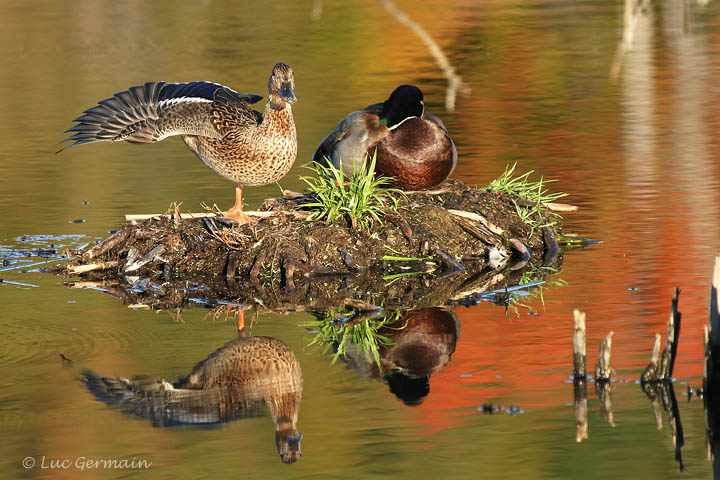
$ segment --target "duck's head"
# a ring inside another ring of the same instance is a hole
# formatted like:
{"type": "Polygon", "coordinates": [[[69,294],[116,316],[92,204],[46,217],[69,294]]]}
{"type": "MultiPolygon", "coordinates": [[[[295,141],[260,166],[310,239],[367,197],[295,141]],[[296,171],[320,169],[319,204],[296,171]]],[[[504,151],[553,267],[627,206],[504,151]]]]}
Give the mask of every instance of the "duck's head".
{"type": "Polygon", "coordinates": [[[409,117],[421,117],[424,110],[423,94],[419,88],[412,85],[401,85],[394,90],[390,96],[384,103],[380,115],[380,123],[391,129],[395,127],[409,117]]]}
{"type": "Polygon", "coordinates": [[[302,456],[301,443],[303,436],[300,431],[293,429],[289,431],[276,431],[276,446],[281,458],[282,462],[288,464],[296,462],[302,456]]]}
{"type": "Polygon", "coordinates": [[[271,103],[280,107],[287,105],[291,105],[297,101],[296,97],[294,93],[294,74],[292,69],[287,63],[279,62],[274,67],[268,84],[269,98],[271,103]]]}

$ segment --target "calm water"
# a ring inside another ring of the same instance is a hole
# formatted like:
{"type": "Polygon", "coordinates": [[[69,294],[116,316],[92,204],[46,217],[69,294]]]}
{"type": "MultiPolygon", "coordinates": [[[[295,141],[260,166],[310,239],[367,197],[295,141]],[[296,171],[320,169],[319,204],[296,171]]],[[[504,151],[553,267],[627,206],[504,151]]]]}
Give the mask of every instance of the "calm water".
{"type": "MultiPolygon", "coordinates": [[[[566,217],[566,229],[604,242],[569,254],[552,284],[509,310],[486,302],[444,313],[447,363],[430,375],[429,392],[418,405],[406,406],[367,365],[352,369],[314,345],[310,314],[261,314],[251,333],[280,339],[295,353],[304,373],[298,425],[303,434],[301,460],[284,466],[276,451],[273,419],[267,409],[217,428],[161,428],[96,400],[59,358],[59,352],[102,375],[148,375],[173,381],[236,336],[234,321],[202,308],[165,312],[129,307],[96,290],[66,288],[64,279],[36,272],[3,271],[0,278],[31,285],[0,284],[3,340],[0,344],[0,475],[4,478],[387,478],[478,478],[479,471],[489,478],[711,478],[713,469],[706,458],[703,402],[682,396],[687,384],[699,385],[702,372],[702,325],[706,321],[712,260],[720,249],[720,2],[669,0],[644,9],[624,32],[621,2],[400,1],[396,4],[431,34],[471,91],[457,96],[455,112],[445,111],[446,79],[418,38],[376,2],[243,2],[243,6],[217,2],[29,2],[11,0],[0,3],[0,137],[2,141],[0,252],[9,266],[47,260],[38,249],[75,247],[105,236],[122,225],[124,213],[164,212],[173,200],[194,211],[203,203],[230,206],[232,186],[209,171],[176,139],[149,146],[96,144],[53,155],[63,132],[81,111],[113,93],[149,80],[210,80],[262,95],[273,63],[283,59],[295,68],[298,102],[294,107],[299,139],[299,162],[281,183],[283,188],[303,189],[298,178],[319,141],[347,112],[384,99],[397,84],[412,83],[424,89],[427,108],[442,117],[457,143],[460,160],[455,177],[484,186],[512,162],[550,178],[582,210],[566,217]],[[683,324],[675,376],[685,437],[683,474],[678,469],[667,424],[658,430],[650,403],[635,382],[648,360],[655,332],[665,330],[673,287],[680,286],[683,324]],[[588,312],[588,355],[609,331],[614,331],[613,361],[618,379],[613,391],[614,428],[601,418],[593,387],[589,388],[589,439],[576,444],[571,384],[565,382],[571,370],[572,309],[588,312]],[[76,460],[151,461],[148,468],[78,470],[76,460]],[[521,409],[521,414],[482,414],[477,408],[488,403],[521,409]],[[43,461],[70,461],[70,468],[42,468],[43,461]],[[36,458],[35,468],[22,468],[25,457],[36,458]]],[[[246,190],[250,208],[279,192],[273,185],[246,190]]]]}

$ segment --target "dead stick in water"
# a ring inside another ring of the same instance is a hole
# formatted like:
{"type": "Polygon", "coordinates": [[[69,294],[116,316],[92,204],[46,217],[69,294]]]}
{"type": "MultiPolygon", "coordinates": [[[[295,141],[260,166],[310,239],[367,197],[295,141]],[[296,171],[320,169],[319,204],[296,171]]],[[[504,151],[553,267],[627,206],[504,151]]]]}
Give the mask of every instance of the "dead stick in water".
{"type": "Polygon", "coordinates": [[[575,309],[573,312],[574,315],[575,327],[573,338],[573,352],[574,378],[573,385],[576,426],[576,443],[588,438],[587,401],[586,362],[586,354],[585,313],[575,309]]]}
{"type": "Polygon", "coordinates": [[[677,348],[681,323],[681,314],[678,310],[678,301],[680,289],[676,288],[672,302],[671,313],[668,323],[665,350],[662,357],[660,380],[671,381],[675,361],[677,354],[677,348]]]}
{"type": "Polygon", "coordinates": [[[611,331],[601,343],[599,347],[598,361],[596,365],[595,374],[596,382],[594,387],[600,403],[600,412],[603,418],[613,427],[615,427],[613,411],[612,412],[611,389],[610,377],[614,372],[611,365],[611,355],[613,330],[611,331]]]}
{"type": "Polygon", "coordinates": [[[575,327],[573,339],[573,350],[574,354],[573,358],[574,374],[575,379],[585,379],[587,374],[586,369],[586,336],[585,323],[586,317],[585,313],[575,309],[573,313],[574,315],[575,327]]]}
{"type": "Polygon", "coordinates": [[[708,460],[713,460],[715,472],[720,471],[720,413],[720,357],[720,296],[717,292],[720,288],[720,255],[716,255],[711,286],[709,322],[705,327],[705,359],[703,385],[703,399],[706,422],[706,447],[708,460]]]}
{"type": "Polygon", "coordinates": [[[599,349],[599,357],[596,366],[596,371],[595,373],[596,381],[609,381],[613,370],[610,362],[612,345],[612,336],[615,332],[611,331],[601,343],[599,349]]]}
{"type": "Polygon", "coordinates": [[[646,368],[641,376],[641,382],[644,383],[658,381],[660,368],[660,353],[662,337],[660,333],[656,333],[650,364],[646,368]]]}
{"type": "Polygon", "coordinates": [[[580,442],[584,439],[588,439],[588,433],[587,404],[587,386],[585,378],[580,379],[576,378],[574,382],[574,405],[576,425],[576,442],[580,442]]]}

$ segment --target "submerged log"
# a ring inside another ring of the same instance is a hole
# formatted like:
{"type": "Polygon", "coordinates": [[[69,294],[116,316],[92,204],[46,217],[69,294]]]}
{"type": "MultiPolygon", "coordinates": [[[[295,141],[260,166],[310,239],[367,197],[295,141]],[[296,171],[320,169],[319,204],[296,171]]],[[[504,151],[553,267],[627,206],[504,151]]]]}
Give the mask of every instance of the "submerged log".
{"type": "Polygon", "coordinates": [[[523,223],[513,197],[469,187],[457,180],[447,180],[438,192],[413,192],[397,197],[397,210],[387,209],[385,217],[367,229],[353,229],[349,221],[326,222],[304,218],[309,214],[302,206],[310,200],[307,196],[266,200],[259,210],[273,213],[252,225],[226,227],[217,217],[182,219],[177,210],[167,216],[157,216],[126,227],[84,253],[80,259],[52,269],[57,273],[80,276],[82,281],[110,282],[116,290],[139,281],[163,286],[154,293],[192,282],[204,287],[203,297],[230,298],[241,302],[258,303],[283,310],[287,304],[300,305],[330,301],[341,304],[345,299],[363,297],[358,292],[386,291],[388,299],[425,298],[421,305],[457,297],[460,292],[471,294],[510,285],[531,267],[537,270],[551,257],[554,267],[562,263],[562,254],[557,253],[559,239],[562,248],[561,218],[546,209],[538,220],[543,229],[523,223]]]}

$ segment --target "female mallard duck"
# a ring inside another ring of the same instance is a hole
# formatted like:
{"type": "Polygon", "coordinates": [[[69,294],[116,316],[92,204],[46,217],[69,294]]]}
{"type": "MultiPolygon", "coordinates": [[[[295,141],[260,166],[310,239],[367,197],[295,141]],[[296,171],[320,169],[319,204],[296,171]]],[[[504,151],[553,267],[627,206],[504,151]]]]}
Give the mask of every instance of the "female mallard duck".
{"type": "Polygon", "coordinates": [[[352,175],[363,163],[367,155],[372,156],[377,151],[376,172],[382,176],[394,177],[396,186],[406,189],[428,189],[444,181],[454,169],[457,163],[456,148],[442,121],[424,109],[423,95],[419,88],[411,85],[403,85],[396,88],[385,102],[371,105],[364,109],[350,114],[338,123],[334,130],[329,133],[319,146],[313,156],[314,162],[323,163],[331,162],[336,168],[341,165],[346,175],[352,175]]]}
{"type": "Polygon", "coordinates": [[[269,98],[263,114],[249,107],[263,98],[253,94],[241,94],[223,85],[207,82],[174,83],[150,82],[128,89],[100,102],[75,120],[78,124],[66,131],[76,133],[63,141],[73,141],[73,146],[100,141],[126,141],[132,143],[153,143],[178,134],[190,149],[209,167],[220,176],[235,183],[236,203],[226,215],[241,224],[255,222],[242,211],[242,186],[256,186],[269,184],[283,177],[290,169],[295,161],[297,149],[296,131],[291,106],[295,102],[293,69],[285,63],[277,63],[274,67],[268,84],[269,98]]]}
{"type": "Polygon", "coordinates": [[[172,383],[150,377],[135,377],[130,379],[118,377],[102,377],[89,370],[82,372],[80,379],[98,399],[112,405],[118,405],[124,412],[151,419],[155,426],[198,425],[220,423],[261,414],[263,404],[267,405],[276,427],[276,445],[283,462],[292,463],[301,456],[301,434],[297,428],[298,415],[302,392],[302,375],[299,363],[293,352],[284,342],[270,337],[256,336],[241,336],[224,345],[195,367],[187,377],[182,377],[172,383]]]}

